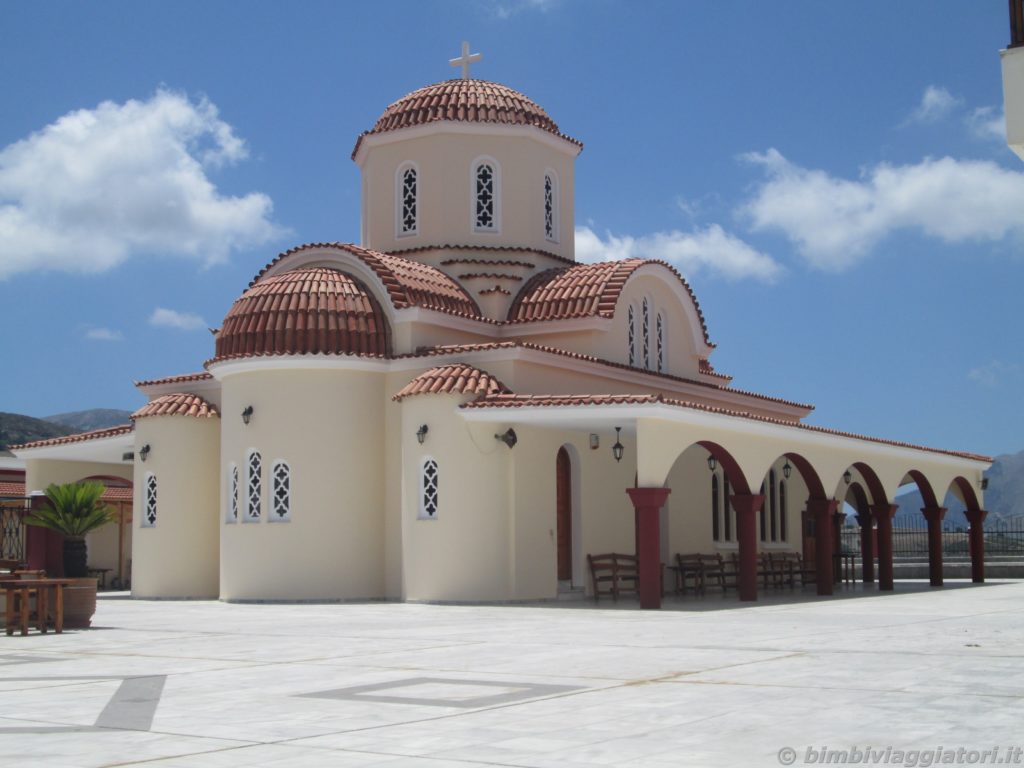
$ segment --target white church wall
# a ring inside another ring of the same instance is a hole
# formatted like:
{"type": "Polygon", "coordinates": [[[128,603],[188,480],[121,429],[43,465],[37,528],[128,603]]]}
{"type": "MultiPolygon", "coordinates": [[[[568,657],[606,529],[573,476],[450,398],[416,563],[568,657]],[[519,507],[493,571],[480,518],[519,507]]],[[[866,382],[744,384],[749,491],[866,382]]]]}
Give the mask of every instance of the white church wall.
{"type": "Polygon", "coordinates": [[[221,457],[221,600],[319,600],[380,598],[385,594],[384,497],[383,491],[384,437],[383,374],[338,370],[277,370],[230,374],[223,379],[223,431],[221,457]],[[228,523],[228,467],[235,462],[240,472],[240,495],[246,491],[246,461],[250,450],[259,451],[262,461],[261,503],[259,521],[246,522],[245,496],[240,499],[238,523],[228,523]],[[272,523],[270,472],[276,460],[286,461],[291,469],[291,520],[272,523]],[[250,404],[254,409],[249,425],[244,424],[240,414],[250,404]]]}
{"type": "Polygon", "coordinates": [[[151,450],[145,463],[137,458],[132,539],[132,596],[140,598],[212,598],[218,595],[219,548],[218,485],[218,459],[220,447],[220,418],[201,419],[185,416],[153,416],[136,421],[136,445],[150,444],[151,450]],[[147,527],[146,487],[149,474],[156,479],[156,521],[147,527]]]}
{"type": "Polygon", "coordinates": [[[403,432],[402,406],[390,398],[414,377],[415,373],[401,372],[386,374],[383,390],[380,394],[384,417],[384,453],[383,476],[384,512],[383,526],[384,534],[384,598],[397,600],[402,598],[403,561],[402,530],[402,451],[403,439],[409,439],[403,432]]]}

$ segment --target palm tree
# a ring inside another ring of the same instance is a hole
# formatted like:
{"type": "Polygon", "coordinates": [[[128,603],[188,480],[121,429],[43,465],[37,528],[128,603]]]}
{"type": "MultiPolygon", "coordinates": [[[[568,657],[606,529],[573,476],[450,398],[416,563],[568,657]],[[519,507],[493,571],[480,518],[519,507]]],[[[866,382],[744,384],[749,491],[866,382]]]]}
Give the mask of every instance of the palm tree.
{"type": "Polygon", "coordinates": [[[47,504],[33,511],[24,520],[28,524],[47,528],[63,535],[63,560],[65,577],[87,577],[87,546],[84,538],[87,533],[104,525],[112,520],[109,508],[99,500],[106,488],[99,482],[81,482],[58,485],[52,483],[46,490],[47,504]]]}

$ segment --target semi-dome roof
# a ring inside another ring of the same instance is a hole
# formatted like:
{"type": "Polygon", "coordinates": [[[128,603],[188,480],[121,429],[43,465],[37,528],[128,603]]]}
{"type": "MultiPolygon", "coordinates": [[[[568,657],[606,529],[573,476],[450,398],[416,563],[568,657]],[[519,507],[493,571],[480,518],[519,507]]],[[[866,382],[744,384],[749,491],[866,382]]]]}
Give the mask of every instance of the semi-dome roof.
{"type": "Polygon", "coordinates": [[[268,355],[321,354],[347,354],[386,356],[389,351],[389,333],[385,316],[379,304],[364,285],[349,275],[331,268],[313,267],[296,269],[261,279],[250,287],[231,307],[216,338],[216,359],[268,355]]]}
{"type": "Polygon", "coordinates": [[[498,83],[473,79],[452,79],[421,88],[408,94],[387,107],[372,129],[360,135],[352,152],[354,158],[364,137],[366,136],[439,121],[449,121],[534,126],[582,147],[582,143],[561,133],[557,125],[543,108],[520,92],[498,83]]]}

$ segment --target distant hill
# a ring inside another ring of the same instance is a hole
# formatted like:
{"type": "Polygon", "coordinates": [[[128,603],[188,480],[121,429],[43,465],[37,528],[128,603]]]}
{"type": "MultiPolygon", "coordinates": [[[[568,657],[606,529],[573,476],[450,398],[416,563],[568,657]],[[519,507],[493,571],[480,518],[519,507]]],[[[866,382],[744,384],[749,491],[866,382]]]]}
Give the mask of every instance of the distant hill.
{"type": "Polygon", "coordinates": [[[103,408],[64,413],[45,417],[44,420],[67,428],[73,432],[80,432],[121,425],[130,422],[131,411],[115,409],[101,409],[103,408]]]}
{"type": "Polygon", "coordinates": [[[5,449],[8,445],[16,444],[66,435],[79,430],[48,421],[18,414],[0,412],[0,449],[5,449]]]}

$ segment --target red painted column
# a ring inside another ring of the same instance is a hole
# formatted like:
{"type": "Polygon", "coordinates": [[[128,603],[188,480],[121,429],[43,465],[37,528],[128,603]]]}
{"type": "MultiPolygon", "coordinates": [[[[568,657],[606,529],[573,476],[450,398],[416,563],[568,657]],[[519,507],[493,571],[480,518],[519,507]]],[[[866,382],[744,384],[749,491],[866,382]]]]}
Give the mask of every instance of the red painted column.
{"type": "Polygon", "coordinates": [[[878,525],[877,535],[879,570],[878,579],[880,591],[892,591],[894,587],[893,556],[893,541],[892,524],[898,505],[884,504],[871,506],[871,511],[878,525]]]}
{"type": "MultiPolygon", "coordinates": [[[[833,547],[833,581],[837,584],[843,581],[842,566],[836,555],[842,552],[842,529],[845,524],[847,514],[837,511],[832,515],[834,532],[833,547]]],[[[840,506],[837,501],[837,510],[840,506]]]]}
{"type": "Polygon", "coordinates": [[[924,507],[922,511],[927,521],[928,527],[929,571],[931,586],[943,586],[942,521],[948,509],[940,507],[924,507]]]}
{"type": "Polygon", "coordinates": [[[672,489],[669,488],[628,488],[627,492],[634,506],[636,517],[636,552],[638,560],[638,587],[641,609],[657,609],[661,607],[660,517],[660,511],[672,489]]]}
{"type": "Polygon", "coordinates": [[[736,515],[739,567],[738,580],[738,593],[740,601],[757,601],[757,515],[765,498],[762,494],[738,494],[729,497],[736,515]]]}
{"type": "Polygon", "coordinates": [[[858,523],[861,527],[861,550],[863,582],[868,583],[874,582],[874,550],[873,521],[870,512],[860,512],[857,516],[858,523]]]}
{"type": "Polygon", "coordinates": [[[965,513],[970,524],[969,535],[969,546],[971,557],[972,582],[981,583],[985,582],[984,567],[984,537],[983,524],[988,512],[984,510],[967,510],[965,513]]]}
{"type": "Polygon", "coordinates": [[[813,499],[808,499],[807,506],[808,512],[815,519],[815,542],[817,595],[825,596],[833,594],[834,578],[834,527],[833,518],[839,502],[833,499],[813,499]]]}

